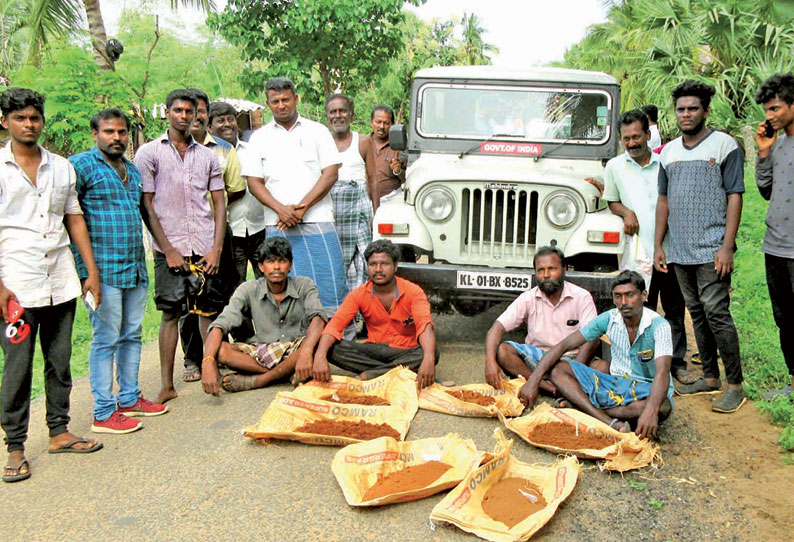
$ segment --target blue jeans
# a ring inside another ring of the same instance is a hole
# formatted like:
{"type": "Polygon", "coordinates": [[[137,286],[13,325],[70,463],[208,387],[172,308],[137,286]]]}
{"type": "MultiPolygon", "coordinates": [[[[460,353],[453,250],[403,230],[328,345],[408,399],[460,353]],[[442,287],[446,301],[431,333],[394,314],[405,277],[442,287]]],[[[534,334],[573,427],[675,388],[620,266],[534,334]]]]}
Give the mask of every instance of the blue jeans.
{"type": "Polygon", "coordinates": [[[119,388],[118,405],[123,408],[134,405],[140,395],[138,384],[138,372],[140,363],[142,322],[147,298],[147,286],[141,284],[131,288],[116,288],[102,283],[102,302],[96,311],[89,310],[89,316],[93,329],[93,335],[89,358],[90,383],[95,401],[93,411],[94,418],[100,421],[107,420],[117,408],[116,399],[113,395],[113,383],[114,357],[116,362],[116,375],[119,388]]]}

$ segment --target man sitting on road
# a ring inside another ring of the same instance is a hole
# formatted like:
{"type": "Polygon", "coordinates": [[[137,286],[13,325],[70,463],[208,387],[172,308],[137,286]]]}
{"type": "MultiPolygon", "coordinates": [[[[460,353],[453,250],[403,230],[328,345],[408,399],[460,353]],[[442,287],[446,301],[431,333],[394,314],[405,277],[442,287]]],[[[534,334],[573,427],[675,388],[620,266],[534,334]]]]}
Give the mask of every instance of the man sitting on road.
{"type": "Polygon", "coordinates": [[[665,319],[644,305],[647,294],[643,277],[635,271],[622,271],[613,283],[612,292],[615,308],[603,313],[579,330],[572,333],[546,353],[519,394],[520,401],[532,408],[537,400],[539,387],[542,377],[551,370],[551,380],[558,392],[576,408],[606,423],[622,432],[629,432],[633,424],[638,437],[655,437],[660,422],[667,418],[672,410],[673,387],[670,372],[672,360],[672,342],[670,325],[665,319]],[[558,363],[563,353],[606,334],[611,342],[611,359],[607,373],[596,370],[576,361],[558,363]]]}
{"type": "Polygon", "coordinates": [[[226,391],[233,392],[260,388],[289,376],[300,362],[311,368],[313,353],[325,325],[326,319],[317,288],[309,277],[288,276],[292,266],[293,257],[291,244],[284,237],[271,237],[262,242],[255,256],[264,277],[246,282],[239,286],[221,314],[209,327],[202,362],[202,386],[206,394],[219,395],[221,385],[226,391]],[[224,340],[232,329],[238,328],[247,317],[252,320],[255,334],[248,343],[229,343],[224,340]],[[229,374],[220,379],[218,363],[245,374],[229,374]]]}
{"type": "Polygon", "coordinates": [[[417,385],[421,389],[432,384],[435,378],[435,368],[439,355],[435,345],[435,338],[429,303],[421,287],[395,275],[398,263],[398,250],[389,240],[376,240],[367,247],[364,254],[370,280],[352,291],[345,299],[324,330],[314,357],[313,367],[303,358],[296,367],[297,379],[305,380],[312,376],[319,381],[328,381],[330,377],[328,361],[346,370],[358,373],[361,380],[368,380],[388,372],[391,368],[402,365],[417,372],[417,385]],[[362,343],[341,339],[343,332],[359,311],[362,315],[368,332],[368,338],[362,343]]]}
{"type": "MultiPolygon", "coordinates": [[[[596,317],[597,313],[591,294],[586,290],[565,280],[565,256],[559,248],[544,246],[536,251],[533,264],[538,285],[518,297],[497,319],[487,334],[485,347],[486,351],[485,370],[486,382],[496,388],[500,388],[502,377],[500,369],[512,377],[522,376],[528,378],[548,349],[596,317]],[[511,341],[500,342],[504,332],[513,330],[525,322],[528,331],[524,344],[511,341]]],[[[567,353],[572,356],[581,353],[580,359],[587,361],[591,360],[597,341],[580,350],[575,349],[567,353]]],[[[548,381],[540,381],[540,388],[550,393],[555,393],[555,387],[548,381]]]]}

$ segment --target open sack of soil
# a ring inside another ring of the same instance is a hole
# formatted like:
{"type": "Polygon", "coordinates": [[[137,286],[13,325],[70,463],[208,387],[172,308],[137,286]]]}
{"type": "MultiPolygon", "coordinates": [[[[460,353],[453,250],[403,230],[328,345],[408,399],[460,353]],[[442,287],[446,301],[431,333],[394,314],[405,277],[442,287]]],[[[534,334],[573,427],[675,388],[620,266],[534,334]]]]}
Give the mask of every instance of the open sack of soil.
{"type": "Polygon", "coordinates": [[[332,470],[344,494],[347,503],[352,506],[374,506],[420,499],[456,486],[472,469],[478,466],[482,455],[470,439],[464,439],[452,433],[442,437],[403,442],[387,437],[348,446],[336,453],[332,463],[332,470]]]}
{"type": "Polygon", "coordinates": [[[549,465],[529,465],[518,460],[511,453],[513,441],[505,439],[501,431],[496,432],[498,443],[493,459],[471,472],[433,508],[430,518],[432,522],[447,522],[487,540],[502,542],[527,540],[552,518],[558,507],[573,491],[579,472],[579,463],[575,457],[570,456],[549,465]]]}
{"type": "Polygon", "coordinates": [[[500,417],[506,427],[534,446],[560,453],[572,453],[582,458],[599,459],[604,460],[603,467],[608,470],[622,472],[647,466],[658,456],[660,447],[646,439],[641,439],[634,433],[620,433],[602,422],[577,410],[568,408],[562,409],[554,408],[543,402],[529,414],[519,418],[508,419],[500,417]]]}
{"type": "Polygon", "coordinates": [[[392,406],[401,410],[412,419],[418,408],[418,403],[416,385],[416,373],[405,367],[397,367],[384,374],[371,380],[365,381],[354,378],[334,375],[329,382],[321,382],[312,380],[294,390],[291,395],[301,399],[320,400],[341,404],[351,405],[378,406],[392,406]]]}
{"type": "Polygon", "coordinates": [[[485,383],[479,383],[448,387],[444,387],[437,383],[421,391],[419,395],[419,408],[460,416],[473,417],[497,417],[497,411],[508,417],[519,416],[523,411],[524,407],[518,398],[518,392],[525,382],[524,378],[518,378],[503,382],[502,388],[498,390],[485,383]]]}

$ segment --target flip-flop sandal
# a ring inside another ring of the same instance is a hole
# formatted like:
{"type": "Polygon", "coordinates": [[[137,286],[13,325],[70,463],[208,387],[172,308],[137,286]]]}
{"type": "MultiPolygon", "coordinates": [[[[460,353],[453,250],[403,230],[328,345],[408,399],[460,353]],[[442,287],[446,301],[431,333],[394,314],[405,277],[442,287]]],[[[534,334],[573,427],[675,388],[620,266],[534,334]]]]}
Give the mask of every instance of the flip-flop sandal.
{"type": "Polygon", "coordinates": [[[18,474],[12,475],[3,475],[2,480],[7,483],[11,483],[21,481],[30,478],[31,472],[29,463],[27,459],[24,459],[15,467],[8,465],[4,467],[4,471],[7,469],[12,469],[18,474]],[[27,466],[27,472],[21,474],[18,472],[22,469],[23,465],[27,466]]]}
{"type": "Polygon", "coordinates": [[[692,354],[691,361],[694,364],[698,365],[702,365],[702,362],[699,351],[692,354]]]}
{"type": "Polygon", "coordinates": [[[221,386],[228,392],[234,393],[235,392],[246,391],[254,389],[254,376],[250,375],[230,374],[224,376],[221,382],[221,386]]]}
{"type": "Polygon", "coordinates": [[[65,453],[93,453],[103,448],[103,444],[98,441],[92,441],[84,438],[79,438],[71,441],[59,448],[55,449],[49,449],[48,453],[52,454],[65,453]],[[91,444],[93,442],[93,446],[85,449],[74,448],[74,445],[81,443],[91,444]]]}
{"type": "Polygon", "coordinates": [[[183,382],[195,382],[201,380],[201,372],[198,366],[190,365],[186,366],[183,372],[183,382]]]}
{"type": "Polygon", "coordinates": [[[631,432],[630,424],[626,421],[622,421],[617,418],[613,418],[609,425],[612,428],[621,433],[626,434],[631,432]],[[624,430],[621,429],[626,429],[624,430]]]}

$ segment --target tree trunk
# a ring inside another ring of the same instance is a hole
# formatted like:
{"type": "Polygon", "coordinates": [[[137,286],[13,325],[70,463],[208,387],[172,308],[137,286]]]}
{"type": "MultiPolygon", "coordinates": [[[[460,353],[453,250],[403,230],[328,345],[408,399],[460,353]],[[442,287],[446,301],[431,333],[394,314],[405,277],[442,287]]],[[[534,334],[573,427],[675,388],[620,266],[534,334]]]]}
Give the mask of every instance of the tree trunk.
{"type": "Polygon", "coordinates": [[[103,70],[110,71],[115,69],[114,62],[106,55],[105,48],[107,38],[103,20],[100,8],[100,0],[83,0],[85,10],[91,38],[94,58],[97,65],[103,70]]]}

